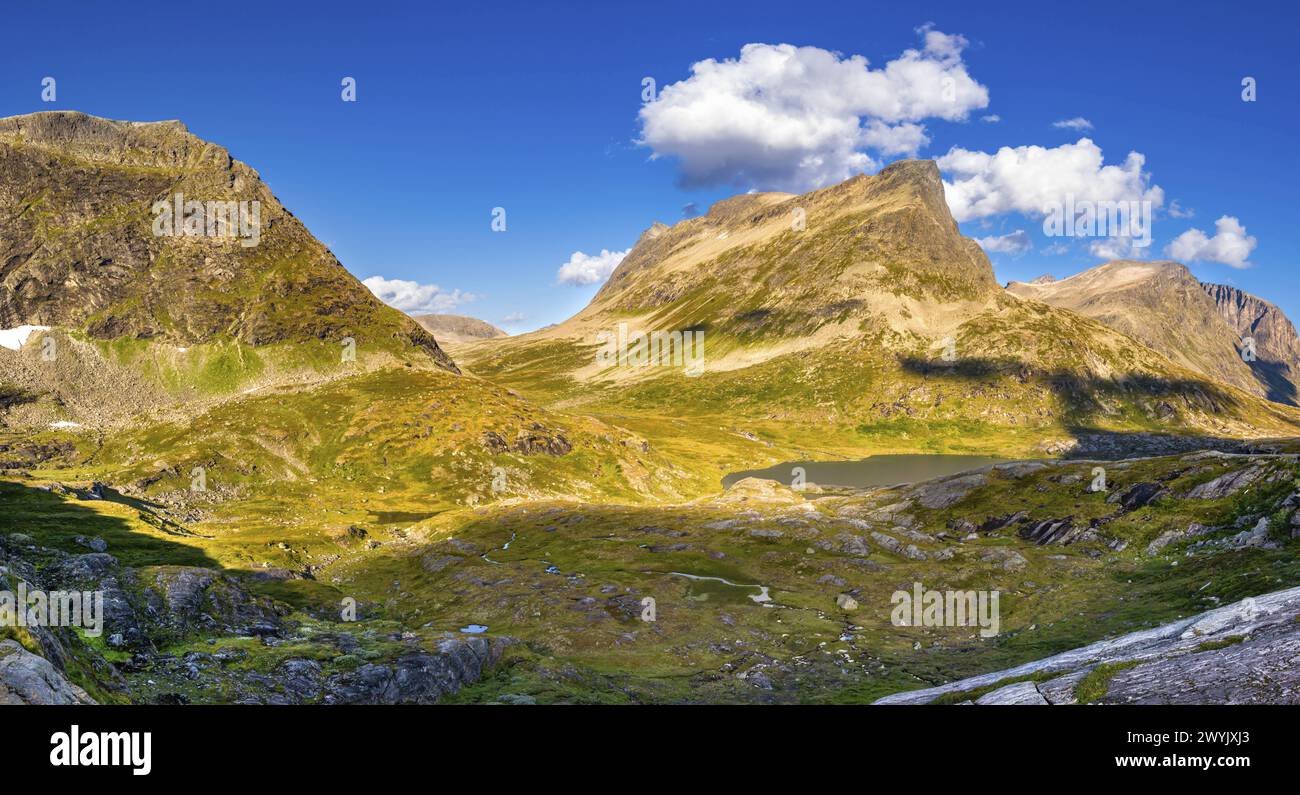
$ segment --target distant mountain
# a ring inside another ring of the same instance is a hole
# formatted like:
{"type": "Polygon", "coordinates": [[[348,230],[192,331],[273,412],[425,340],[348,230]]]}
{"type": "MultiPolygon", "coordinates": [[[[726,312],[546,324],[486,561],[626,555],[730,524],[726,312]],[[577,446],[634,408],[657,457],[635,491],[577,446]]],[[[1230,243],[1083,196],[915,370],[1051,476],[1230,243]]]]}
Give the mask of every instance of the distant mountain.
{"type": "Polygon", "coordinates": [[[773,437],[821,442],[847,453],[875,443],[907,447],[915,440],[973,439],[976,444],[1006,443],[1013,437],[1055,452],[1064,437],[1082,438],[1089,429],[1232,436],[1294,435],[1300,416],[1256,398],[1265,392],[1231,345],[1233,333],[1195,279],[1171,272],[1153,288],[1153,272],[1141,266],[1109,272],[1076,300],[1064,299],[1090,279],[1024,286],[1045,300],[1024,301],[999,287],[988,259],[975,241],[962,236],[947,206],[938,168],[929,161],[900,161],[871,176],[862,176],[804,195],[754,193],[723,200],[700,217],[648,228],[586,309],[553,328],[469,345],[457,354],[474,372],[556,405],[622,413],[628,410],[717,418],[726,423],[787,425],[773,437]],[[643,333],[688,331],[704,334],[702,368],[693,374],[681,367],[625,365],[600,354],[643,333]],[[1172,317],[1192,305],[1191,328],[1164,327],[1143,335],[1140,320],[1154,293],[1172,317]],[[1114,300],[1117,288],[1137,291],[1114,300]]]}
{"type": "Polygon", "coordinates": [[[471,317],[448,314],[425,314],[412,316],[416,321],[442,343],[462,342],[508,336],[506,332],[485,321],[471,317]]]}
{"type": "Polygon", "coordinates": [[[376,299],[276,198],[252,168],[232,158],[227,149],[194,136],[178,121],[142,123],[110,120],[73,112],[46,112],[0,119],[0,329],[27,324],[75,329],[93,340],[135,339],[186,346],[230,340],[251,346],[312,341],[337,347],[350,336],[361,351],[382,349],[400,356],[417,355],[454,371],[455,366],[420,325],[376,299]]]}
{"type": "Polygon", "coordinates": [[[1189,270],[1176,262],[1141,262],[1121,260],[1110,262],[1060,281],[1029,283],[1012,282],[1007,289],[1014,294],[1065,308],[1093,318],[1140,341],[1176,362],[1220,381],[1262,396],[1264,392],[1251,370],[1238,354],[1234,345],[1235,335],[1189,270]]]}
{"type": "Polygon", "coordinates": [[[1300,344],[1293,327],[1277,307],[1233,288],[1201,284],[1184,265],[1171,261],[1145,262],[1121,260],[1107,263],[1059,281],[1012,282],[1007,288],[1013,294],[1068,309],[1091,317],[1138,340],[1177,363],[1197,371],[1213,379],[1275,401],[1296,404],[1295,374],[1300,373],[1300,344]],[[1259,361],[1247,362],[1241,354],[1242,337],[1255,336],[1259,361]]]}
{"type": "Polygon", "coordinates": [[[1256,374],[1267,386],[1270,399],[1295,405],[1300,397],[1300,339],[1293,324],[1276,305],[1231,286],[1203,283],[1202,287],[1215,303],[1221,315],[1235,331],[1240,339],[1251,338],[1255,345],[1255,361],[1249,363],[1256,374]]]}
{"type": "Polygon", "coordinates": [[[899,329],[919,328],[916,308],[940,305],[982,305],[999,290],[988,260],[977,244],[961,235],[947,207],[937,166],[931,161],[901,161],[872,176],[857,176],[837,185],[800,196],[780,193],[743,194],[717,203],[706,214],[669,227],[657,223],[647,230],[578,319],[636,315],[682,326],[705,321],[712,332],[755,342],[808,336],[831,326],[850,327],[877,318],[899,329]]]}

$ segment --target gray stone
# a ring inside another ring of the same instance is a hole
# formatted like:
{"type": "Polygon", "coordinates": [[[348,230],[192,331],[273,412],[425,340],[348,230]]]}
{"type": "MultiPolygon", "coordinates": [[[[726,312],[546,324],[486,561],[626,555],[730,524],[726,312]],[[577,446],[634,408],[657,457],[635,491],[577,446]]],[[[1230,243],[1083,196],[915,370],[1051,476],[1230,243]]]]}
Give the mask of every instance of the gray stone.
{"type": "Polygon", "coordinates": [[[1227,473],[1191,489],[1185,496],[1189,499],[1217,499],[1234,494],[1255,482],[1263,473],[1263,468],[1259,466],[1252,466],[1247,468],[1227,473]]]}
{"type": "Polygon", "coordinates": [[[913,490],[913,495],[922,506],[932,509],[940,509],[949,507],[964,498],[974,490],[987,482],[987,476],[979,471],[925,482],[913,490]]]}
{"type": "Polygon", "coordinates": [[[1033,682],[1026,681],[1012,684],[998,689],[986,694],[975,701],[975,705],[1048,705],[1049,703],[1038,690],[1033,682]]]}
{"type": "Polygon", "coordinates": [[[104,539],[97,537],[88,537],[79,535],[74,538],[75,543],[90,549],[97,553],[102,553],[106,551],[108,547],[107,543],[104,539]]]}
{"type": "Polygon", "coordinates": [[[0,641],[0,705],[16,705],[91,704],[95,703],[81,688],[70,682],[47,660],[28,651],[14,640],[0,641]]]}
{"type": "Polygon", "coordinates": [[[1009,669],[976,676],[937,687],[886,696],[875,703],[928,703],[941,695],[989,687],[1003,680],[1049,673],[1061,674],[1036,688],[1051,703],[1071,703],[1073,696],[1065,694],[1065,687],[1073,687],[1095,666],[1107,663],[1128,663],[1131,667],[1117,669],[1108,681],[1101,703],[1230,703],[1235,704],[1300,703],[1300,667],[1293,664],[1300,652],[1300,587],[1256,597],[1161,626],[1106,640],[1009,669]]]}

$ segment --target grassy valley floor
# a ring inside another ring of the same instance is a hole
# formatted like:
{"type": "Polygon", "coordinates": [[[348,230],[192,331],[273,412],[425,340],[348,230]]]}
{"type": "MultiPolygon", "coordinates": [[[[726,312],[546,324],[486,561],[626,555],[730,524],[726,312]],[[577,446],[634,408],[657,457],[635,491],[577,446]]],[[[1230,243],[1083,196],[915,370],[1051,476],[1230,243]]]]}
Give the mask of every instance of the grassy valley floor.
{"type": "MultiPolygon", "coordinates": [[[[473,398],[438,391],[457,376],[395,370],[219,406],[194,422],[132,435],[53,432],[2,441],[12,465],[0,486],[5,506],[0,532],[67,555],[85,555],[94,539],[145,582],[172,567],[209,567],[277,609],[287,630],[270,637],[197,624],[154,637],[152,648],[119,650],[88,640],[84,652],[118,667],[117,676],[83,676],[79,683],[105,700],[320,700],[326,690],[299,681],[348,681],[358,670],[460,637],[490,640],[494,665],[441,700],[468,702],[858,702],[1007,667],[1239,599],[1300,584],[1292,522],[1299,469],[1292,455],[1181,454],[1119,462],[1057,461],[989,468],[972,475],[884,489],[794,491],[766,481],[744,481],[721,493],[717,479],[732,467],[854,451],[809,443],[781,425],[736,429],[698,417],[653,437],[654,418],[630,413],[588,418],[533,408],[504,389],[482,384],[473,398]],[[1001,632],[983,639],[973,627],[902,627],[890,623],[891,595],[917,582],[928,589],[997,590],[1001,595],[1001,632]],[[1106,468],[1107,491],[1090,491],[1097,465],[1106,468]],[[195,466],[205,467],[205,491],[191,489],[195,466]],[[342,620],[354,600],[357,621],[342,620]]],[[[1008,447],[956,440],[940,451],[1008,453],[1008,447]]],[[[879,451],[908,450],[901,437],[879,451]]]]}

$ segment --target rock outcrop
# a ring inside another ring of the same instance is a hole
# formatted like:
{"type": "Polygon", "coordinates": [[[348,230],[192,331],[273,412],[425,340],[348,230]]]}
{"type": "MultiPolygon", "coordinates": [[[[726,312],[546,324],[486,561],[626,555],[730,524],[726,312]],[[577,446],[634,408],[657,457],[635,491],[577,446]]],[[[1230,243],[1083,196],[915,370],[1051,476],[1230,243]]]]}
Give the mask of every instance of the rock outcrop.
{"type": "Polygon", "coordinates": [[[90,704],[95,703],[84,690],[73,684],[45,658],[30,652],[13,640],[0,641],[0,705],[55,705],[90,704]]]}
{"type": "Polygon", "coordinates": [[[924,704],[942,697],[950,701],[970,692],[974,704],[1071,704],[1083,702],[1109,704],[1300,704],[1300,668],[1293,663],[1300,653],[1300,587],[1252,598],[1158,627],[1128,634],[1013,668],[925,689],[895,694],[878,700],[876,704],[924,704]]]}
{"type": "Polygon", "coordinates": [[[1248,357],[1248,363],[1268,389],[1269,399],[1294,405],[1300,402],[1300,339],[1293,324],[1278,307],[1270,302],[1231,286],[1202,283],[1202,288],[1214,303],[1220,314],[1238,336],[1239,351],[1248,339],[1253,345],[1253,357],[1248,357]]]}
{"type": "Polygon", "coordinates": [[[321,632],[321,623],[309,628],[289,618],[290,607],[250,592],[242,581],[224,571],[196,566],[127,567],[110,553],[69,554],[37,544],[29,535],[0,535],[0,589],[23,585],[26,591],[89,591],[103,594],[102,642],[92,644],[68,627],[25,626],[28,649],[11,639],[0,640],[0,704],[65,704],[95,702],[72,678],[87,678],[87,685],[113,702],[188,703],[211,700],[251,704],[350,703],[381,704],[430,704],[483,676],[513,642],[510,638],[442,633],[427,641],[413,633],[375,633],[362,623],[337,622],[347,630],[321,632]],[[335,659],[280,658],[277,649],[309,646],[315,649],[335,648],[335,659]],[[170,651],[202,638],[211,651],[170,651]],[[251,656],[264,654],[267,659],[253,666],[251,656]]]}

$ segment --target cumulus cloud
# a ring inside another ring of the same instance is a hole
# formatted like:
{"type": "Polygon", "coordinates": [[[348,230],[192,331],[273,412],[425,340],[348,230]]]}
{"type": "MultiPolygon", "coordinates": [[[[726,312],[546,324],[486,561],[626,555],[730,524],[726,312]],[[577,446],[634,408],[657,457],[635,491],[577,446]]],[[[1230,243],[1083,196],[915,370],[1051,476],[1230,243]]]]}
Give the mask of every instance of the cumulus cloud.
{"type": "Polygon", "coordinates": [[[1037,146],[1003,147],[993,154],[954,147],[937,161],[940,169],[954,177],[944,183],[947,202],[956,220],[961,222],[1017,211],[1031,217],[1043,217],[1053,204],[1064,205],[1069,201],[1150,201],[1153,208],[1163,204],[1163,189],[1150,183],[1150,176],[1143,171],[1145,156],[1131,151],[1121,165],[1105,165],[1101,149],[1087,137],[1076,142],[1052,148],[1037,146]]]}
{"type": "Polygon", "coordinates": [[[1216,222],[1216,233],[1211,237],[1198,229],[1189,229],[1173,240],[1166,249],[1168,255],[1181,261],[1202,261],[1217,262],[1237,269],[1249,267],[1248,257],[1257,245],[1257,238],[1248,235],[1245,228],[1236,217],[1222,216],[1216,222]]]}
{"type": "Polygon", "coordinates": [[[1006,235],[977,238],[976,242],[988,253],[1002,253],[1014,255],[1020,255],[1032,249],[1032,242],[1026,230],[1017,230],[1006,235]]]}
{"type": "Polygon", "coordinates": [[[572,254],[569,260],[558,268],[557,277],[560,283],[572,285],[587,285],[600,283],[606,280],[626,255],[629,250],[612,252],[603,248],[598,255],[589,255],[579,251],[572,254]]]}
{"type": "Polygon", "coordinates": [[[1084,131],[1093,129],[1093,125],[1088,119],[1081,117],[1074,117],[1074,118],[1053,122],[1052,126],[1055,128],[1069,129],[1077,131],[1084,131]]]}
{"type": "Polygon", "coordinates": [[[1105,260],[1113,260],[1122,259],[1131,260],[1144,259],[1150,246],[1144,245],[1137,245],[1133,238],[1126,236],[1117,236],[1095,239],[1089,245],[1089,253],[1094,257],[1105,260]]]}
{"type": "Polygon", "coordinates": [[[1000,115],[996,114],[990,114],[981,116],[981,121],[987,123],[997,123],[1001,121],[1000,115]]]}
{"type": "Polygon", "coordinates": [[[930,141],[921,122],[927,119],[964,121],[970,112],[988,105],[988,89],[970,77],[960,55],[968,42],[961,36],[942,33],[927,26],[918,30],[923,44],[874,70],[862,55],[847,56],[816,47],[758,43],[745,44],[738,59],[697,61],[687,79],[667,86],[640,110],[641,144],[650,148],[654,157],[676,157],[684,184],[690,187],[745,183],[763,189],[802,191],[830,184],[879,165],[868,151],[884,156],[913,154],[930,141]]]}
{"type": "Polygon", "coordinates": [[[1168,211],[1172,218],[1187,219],[1194,217],[1196,211],[1192,208],[1185,208],[1180,205],[1179,201],[1175,199],[1170,204],[1168,211]]]}
{"type": "Polygon", "coordinates": [[[462,304],[475,300],[477,296],[455,289],[448,291],[434,284],[423,284],[413,281],[374,276],[363,280],[363,284],[382,301],[404,312],[416,314],[446,312],[462,304]]]}

